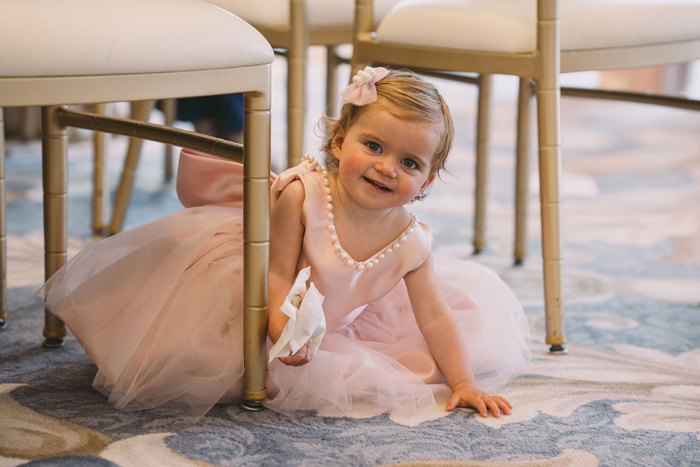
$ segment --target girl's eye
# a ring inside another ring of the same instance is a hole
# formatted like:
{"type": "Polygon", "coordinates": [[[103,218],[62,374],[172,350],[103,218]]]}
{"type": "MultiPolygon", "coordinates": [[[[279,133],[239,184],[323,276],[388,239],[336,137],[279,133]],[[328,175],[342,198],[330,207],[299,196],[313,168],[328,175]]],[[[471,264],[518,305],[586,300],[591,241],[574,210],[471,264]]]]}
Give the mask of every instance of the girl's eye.
{"type": "Polygon", "coordinates": [[[382,148],[380,147],[382,146],[375,142],[368,142],[366,144],[369,149],[374,152],[379,152],[381,153],[382,148]]]}
{"type": "Polygon", "coordinates": [[[401,161],[402,165],[403,165],[408,168],[414,169],[418,167],[418,164],[412,159],[406,158],[401,161]]]}

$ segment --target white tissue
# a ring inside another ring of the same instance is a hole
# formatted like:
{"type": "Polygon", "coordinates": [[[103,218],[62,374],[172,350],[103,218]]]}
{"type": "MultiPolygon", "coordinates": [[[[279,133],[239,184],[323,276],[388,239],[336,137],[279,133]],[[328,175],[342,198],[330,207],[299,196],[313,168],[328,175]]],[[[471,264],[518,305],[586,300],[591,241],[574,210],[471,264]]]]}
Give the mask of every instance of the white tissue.
{"type": "Polygon", "coordinates": [[[310,354],[314,354],[318,348],[326,330],[326,323],[322,305],[324,297],[311,281],[307,290],[306,284],[310,276],[310,266],[300,271],[289,293],[280,309],[289,319],[277,342],[269,351],[269,362],[279,356],[293,355],[308,342],[310,354]]]}

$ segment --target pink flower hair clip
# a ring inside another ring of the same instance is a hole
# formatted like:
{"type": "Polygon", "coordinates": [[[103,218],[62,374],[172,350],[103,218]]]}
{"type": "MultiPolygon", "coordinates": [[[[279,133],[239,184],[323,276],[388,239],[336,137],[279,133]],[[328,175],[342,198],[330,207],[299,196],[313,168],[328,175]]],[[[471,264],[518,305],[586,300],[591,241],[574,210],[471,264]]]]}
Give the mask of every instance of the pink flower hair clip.
{"type": "Polygon", "coordinates": [[[352,82],[341,94],[344,103],[350,103],[357,106],[362,106],[366,104],[375,102],[377,99],[377,93],[375,83],[387,76],[390,71],[382,67],[374,68],[368,66],[363,70],[359,70],[357,74],[352,78],[352,82]]]}

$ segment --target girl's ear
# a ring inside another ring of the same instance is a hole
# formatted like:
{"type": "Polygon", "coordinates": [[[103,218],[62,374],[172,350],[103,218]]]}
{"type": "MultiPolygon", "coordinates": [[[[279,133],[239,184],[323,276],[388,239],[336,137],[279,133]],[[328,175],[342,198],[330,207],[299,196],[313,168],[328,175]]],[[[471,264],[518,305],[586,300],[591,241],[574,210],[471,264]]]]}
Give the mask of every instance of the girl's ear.
{"type": "Polygon", "coordinates": [[[435,179],[437,174],[434,173],[430,175],[421,187],[421,189],[422,191],[426,189],[432,184],[435,179]]]}
{"type": "Polygon", "coordinates": [[[345,135],[343,129],[337,128],[334,132],[331,140],[332,144],[331,146],[333,155],[339,161],[339,154],[343,144],[345,135]]]}

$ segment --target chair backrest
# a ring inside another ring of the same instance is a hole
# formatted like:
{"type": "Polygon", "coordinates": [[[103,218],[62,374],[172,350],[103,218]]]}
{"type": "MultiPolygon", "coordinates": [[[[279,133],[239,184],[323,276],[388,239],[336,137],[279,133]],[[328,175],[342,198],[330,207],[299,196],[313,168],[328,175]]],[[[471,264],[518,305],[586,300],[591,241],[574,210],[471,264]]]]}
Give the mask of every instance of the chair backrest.
{"type": "MultiPolygon", "coordinates": [[[[355,4],[353,0],[259,0],[255,1],[247,0],[206,0],[209,2],[230,11],[256,27],[284,29],[290,24],[290,16],[294,8],[301,7],[307,12],[307,20],[310,28],[332,28],[343,27],[348,28],[352,27],[355,4]]],[[[374,5],[375,18],[380,19],[400,0],[375,0],[374,5]]]]}
{"type": "MultiPolygon", "coordinates": [[[[441,69],[450,70],[449,60],[437,60],[442,50],[447,55],[475,53],[469,60],[477,73],[512,73],[516,61],[522,62],[515,74],[526,75],[532,65],[527,63],[532,56],[561,54],[560,71],[565,72],[638,67],[687,62],[700,57],[700,2],[693,0],[593,0],[586,2],[575,0],[495,0],[491,2],[484,0],[445,0],[434,2],[427,0],[403,0],[389,13],[376,30],[376,42],[385,46],[392,44],[417,49],[423,46],[436,52],[433,57],[427,57],[441,69]],[[504,59],[511,63],[505,67],[504,59]]],[[[372,17],[370,0],[357,0],[359,27],[355,34],[359,43],[371,44],[372,17]]],[[[392,55],[397,58],[402,54],[395,50],[392,55]]]]}

